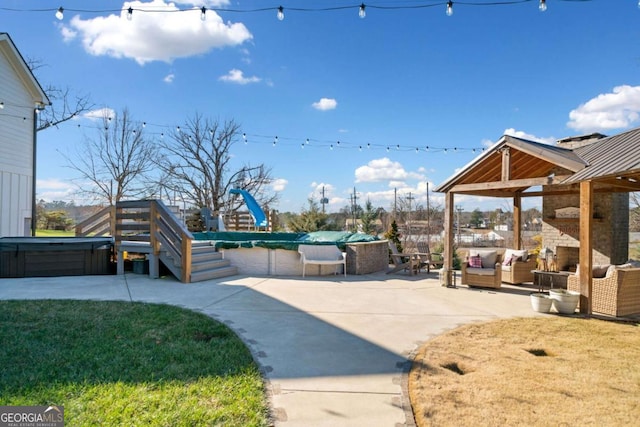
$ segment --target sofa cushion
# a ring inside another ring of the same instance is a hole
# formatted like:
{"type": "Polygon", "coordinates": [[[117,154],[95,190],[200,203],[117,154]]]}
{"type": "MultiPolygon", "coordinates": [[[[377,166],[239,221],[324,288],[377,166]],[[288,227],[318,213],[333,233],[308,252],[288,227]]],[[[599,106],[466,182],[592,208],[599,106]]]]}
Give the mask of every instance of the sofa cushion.
{"type": "Polygon", "coordinates": [[[470,250],[469,253],[470,257],[476,256],[480,255],[482,262],[482,268],[494,268],[497,260],[497,252],[490,250],[470,250]]]}
{"type": "Polygon", "coordinates": [[[487,276],[495,276],[496,272],[495,268],[467,268],[466,272],[469,274],[487,276]]]}
{"type": "Polygon", "coordinates": [[[522,261],[527,261],[528,259],[528,251],[526,250],[506,249],[504,255],[504,259],[507,260],[513,257],[514,255],[522,261]]]}
{"type": "MultiPolygon", "coordinates": [[[[609,269],[612,268],[612,272],[615,266],[607,264],[602,264],[604,265],[593,265],[592,268],[592,278],[598,278],[611,277],[607,275],[609,273],[609,269]]],[[[575,275],[579,277],[580,265],[581,264],[577,264],[576,267],[576,271],[575,275]]]]}

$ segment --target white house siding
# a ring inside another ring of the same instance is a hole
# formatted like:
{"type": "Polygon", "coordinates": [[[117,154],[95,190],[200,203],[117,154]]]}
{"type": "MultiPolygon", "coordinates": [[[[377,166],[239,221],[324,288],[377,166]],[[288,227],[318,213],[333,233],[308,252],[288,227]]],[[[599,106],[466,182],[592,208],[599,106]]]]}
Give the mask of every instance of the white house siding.
{"type": "MultiPolygon", "coordinates": [[[[17,69],[15,64],[21,64],[22,58],[16,58],[14,53],[4,45],[0,50],[0,101],[4,103],[4,107],[0,111],[0,236],[23,236],[29,233],[32,206],[33,160],[33,113],[35,106],[33,95],[29,93],[28,85],[33,84],[25,80],[24,73],[17,69]],[[11,59],[6,55],[11,55],[11,59]]],[[[0,43],[7,43],[5,40],[0,39],[0,43]]]]}

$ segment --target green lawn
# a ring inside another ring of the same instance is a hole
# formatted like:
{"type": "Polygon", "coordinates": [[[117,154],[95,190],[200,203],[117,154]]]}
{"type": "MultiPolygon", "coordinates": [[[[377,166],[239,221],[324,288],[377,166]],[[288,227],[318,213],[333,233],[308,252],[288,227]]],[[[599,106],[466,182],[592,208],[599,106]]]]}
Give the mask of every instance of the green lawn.
{"type": "Polygon", "coordinates": [[[63,405],[66,425],[189,426],[201,425],[254,426],[269,425],[268,408],[262,378],[248,350],[235,334],[225,326],[202,314],[171,306],[136,303],[56,300],[0,301],[0,394],[3,405],[63,405]]]}
{"type": "Polygon", "coordinates": [[[58,230],[45,230],[37,229],[36,232],[36,237],[74,237],[75,235],[75,231],[71,230],[72,231],[58,230]]]}

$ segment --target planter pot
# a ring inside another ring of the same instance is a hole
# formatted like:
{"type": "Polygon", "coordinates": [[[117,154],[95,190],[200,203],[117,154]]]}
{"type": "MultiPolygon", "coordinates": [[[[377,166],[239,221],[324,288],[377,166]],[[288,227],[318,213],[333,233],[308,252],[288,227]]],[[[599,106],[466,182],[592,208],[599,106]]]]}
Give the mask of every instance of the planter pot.
{"type": "Polygon", "coordinates": [[[580,293],[563,289],[551,289],[549,292],[551,298],[553,302],[553,306],[556,311],[561,314],[573,314],[575,311],[579,302],[580,293]]]}
{"type": "Polygon", "coordinates": [[[531,293],[530,298],[531,304],[534,311],[544,313],[549,313],[552,305],[552,301],[547,294],[539,293],[531,293]]]}

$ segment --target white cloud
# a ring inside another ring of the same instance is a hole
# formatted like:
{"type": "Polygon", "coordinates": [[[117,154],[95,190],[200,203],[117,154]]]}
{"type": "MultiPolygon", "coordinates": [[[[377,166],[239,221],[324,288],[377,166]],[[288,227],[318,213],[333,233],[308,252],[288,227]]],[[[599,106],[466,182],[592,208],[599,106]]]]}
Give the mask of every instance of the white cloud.
{"type": "Polygon", "coordinates": [[[249,77],[244,77],[243,72],[237,69],[232,69],[225,75],[219,77],[220,82],[221,81],[243,85],[251,83],[256,83],[261,81],[261,79],[255,76],[249,77]]]}
{"type": "Polygon", "coordinates": [[[388,181],[393,182],[396,186],[408,179],[424,179],[424,175],[413,172],[407,172],[399,162],[394,162],[385,157],[386,158],[377,159],[370,161],[367,165],[358,167],[355,171],[356,182],[360,183],[365,182],[375,182],[388,181]]]}
{"type": "MultiPolygon", "coordinates": [[[[125,2],[119,15],[100,16],[84,20],[78,14],[71,19],[68,26],[62,26],[61,32],[65,40],[80,36],[84,49],[89,53],[96,56],[106,55],[116,58],[130,58],[142,65],[148,62],[157,61],[169,62],[175,59],[207,53],[213,49],[239,45],[251,39],[252,35],[242,23],[224,23],[221,17],[213,10],[208,10],[204,22],[200,18],[200,4],[192,9],[180,9],[173,3],[167,3],[163,0],[125,2]],[[143,10],[166,11],[184,11],[172,13],[148,13],[143,10]],[[128,7],[134,8],[131,21],[126,18],[128,7]]],[[[209,1],[211,5],[224,4],[220,1],[209,1]]]]}
{"type": "Polygon", "coordinates": [[[73,201],[75,197],[74,193],[77,187],[69,182],[65,182],[54,178],[48,179],[36,179],[37,191],[37,198],[42,199],[49,202],[54,201],[73,201]]]}
{"type": "Polygon", "coordinates": [[[569,113],[570,120],[567,124],[567,126],[578,131],[591,132],[625,128],[629,127],[640,119],[640,86],[621,85],[613,88],[613,92],[609,93],[601,94],[576,108],[569,113]]]}
{"type": "Polygon", "coordinates": [[[281,178],[277,179],[275,179],[271,184],[273,191],[284,191],[288,183],[288,180],[281,178]]]}
{"type": "Polygon", "coordinates": [[[337,106],[337,102],[335,99],[329,98],[322,98],[317,102],[312,103],[312,107],[318,110],[322,111],[326,111],[335,109],[337,106]]]}
{"type": "Polygon", "coordinates": [[[92,120],[101,120],[105,118],[112,118],[116,117],[116,112],[110,108],[105,107],[103,108],[89,111],[83,114],[83,117],[92,120]]]}
{"type": "Polygon", "coordinates": [[[171,73],[169,74],[163,78],[163,81],[166,83],[171,83],[173,82],[175,78],[175,74],[173,73],[171,73]]]}
{"type": "MultiPolygon", "coordinates": [[[[532,141],[539,142],[547,144],[555,144],[557,138],[553,137],[539,137],[532,134],[529,134],[523,131],[518,131],[513,128],[505,129],[504,134],[507,135],[529,140],[532,141]]],[[[487,146],[493,145],[492,143],[487,146]]]]}

